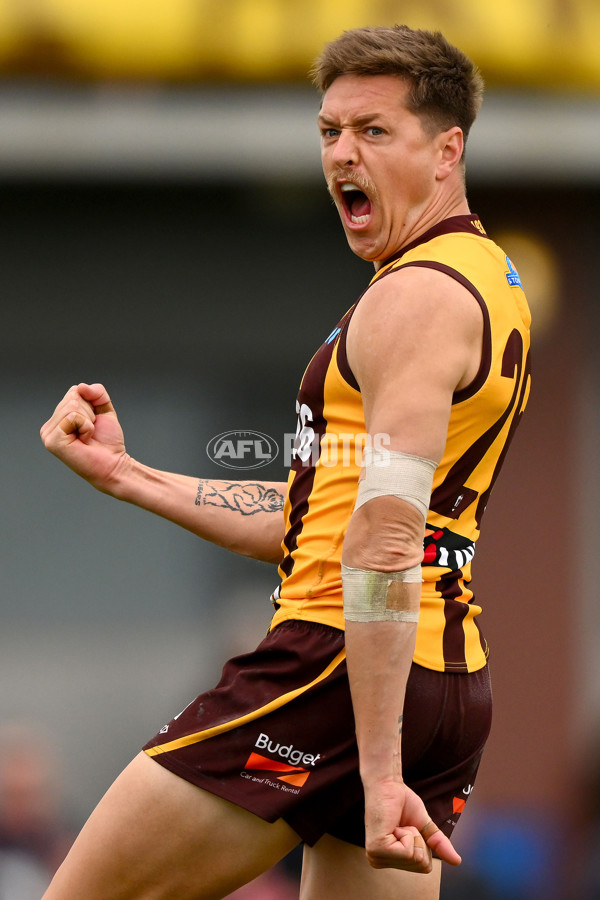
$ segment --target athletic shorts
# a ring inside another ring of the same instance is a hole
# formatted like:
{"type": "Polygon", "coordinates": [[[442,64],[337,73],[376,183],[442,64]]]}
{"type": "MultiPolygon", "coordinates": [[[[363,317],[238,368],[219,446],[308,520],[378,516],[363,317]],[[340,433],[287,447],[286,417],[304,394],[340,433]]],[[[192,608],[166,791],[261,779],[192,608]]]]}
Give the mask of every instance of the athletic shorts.
{"type": "MultiPolygon", "coordinates": [[[[256,650],[228,661],[216,688],[200,695],[143,748],[157,762],[188,781],[247,810],[271,823],[282,817],[305,843],[312,846],[324,833],[364,847],[364,798],[359,771],[353,712],[346,667],[343,632],[330,626],[291,620],[274,628],[256,650]]],[[[439,673],[413,664],[408,682],[404,709],[402,742],[403,780],[421,796],[431,817],[444,833],[450,835],[471,792],[491,722],[491,691],[487,667],[473,674],[439,673]]]]}

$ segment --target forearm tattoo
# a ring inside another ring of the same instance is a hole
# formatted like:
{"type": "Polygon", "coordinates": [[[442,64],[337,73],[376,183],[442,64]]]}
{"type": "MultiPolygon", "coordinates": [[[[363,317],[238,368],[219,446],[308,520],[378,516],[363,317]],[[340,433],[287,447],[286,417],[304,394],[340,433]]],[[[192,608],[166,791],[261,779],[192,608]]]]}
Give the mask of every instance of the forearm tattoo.
{"type": "Polygon", "coordinates": [[[282,512],[284,504],[284,495],[274,488],[267,488],[264,484],[244,482],[239,483],[227,482],[212,483],[206,480],[201,480],[198,485],[198,489],[194,505],[211,505],[226,508],[244,515],[253,515],[260,512],[282,512]]]}
{"type": "Polygon", "coordinates": [[[403,720],[403,715],[400,715],[398,719],[398,730],[399,734],[402,734],[403,720]]]}

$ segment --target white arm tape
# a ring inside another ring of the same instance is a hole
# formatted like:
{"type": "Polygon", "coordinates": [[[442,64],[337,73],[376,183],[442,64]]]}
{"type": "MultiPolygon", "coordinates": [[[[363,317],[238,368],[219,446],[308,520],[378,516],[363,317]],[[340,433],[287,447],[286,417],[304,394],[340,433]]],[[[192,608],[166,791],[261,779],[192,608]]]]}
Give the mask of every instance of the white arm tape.
{"type": "Polygon", "coordinates": [[[419,510],[425,520],[428,511],[436,463],[428,459],[414,456],[398,451],[365,447],[363,458],[364,476],[359,482],[355,510],[371,499],[388,495],[395,496],[409,503],[419,510]]]}
{"type": "Polygon", "coordinates": [[[422,581],[421,568],[420,564],[400,572],[384,572],[351,568],[341,564],[343,592],[344,616],[347,621],[359,622],[390,621],[416,623],[419,618],[419,608],[414,603],[403,585],[422,581]]]}

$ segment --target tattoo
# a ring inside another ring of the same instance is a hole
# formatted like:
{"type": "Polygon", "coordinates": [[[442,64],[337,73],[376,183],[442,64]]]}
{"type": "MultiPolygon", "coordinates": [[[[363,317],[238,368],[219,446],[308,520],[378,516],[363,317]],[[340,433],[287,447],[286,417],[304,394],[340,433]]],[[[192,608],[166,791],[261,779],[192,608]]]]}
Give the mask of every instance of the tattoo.
{"type": "Polygon", "coordinates": [[[225,483],[224,487],[217,487],[204,480],[199,482],[195,505],[212,505],[229,509],[245,515],[253,515],[259,512],[279,512],[283,510],[284,502],[284,496],[274,488],[266,488],[264,484],[256,483],[225,483]]]}
{"type": "Polygon", "coordinates": [[[403,715],[400,715],[398,719],[398,730],[399,734],[402,734],[403,720],[403,715]]]}

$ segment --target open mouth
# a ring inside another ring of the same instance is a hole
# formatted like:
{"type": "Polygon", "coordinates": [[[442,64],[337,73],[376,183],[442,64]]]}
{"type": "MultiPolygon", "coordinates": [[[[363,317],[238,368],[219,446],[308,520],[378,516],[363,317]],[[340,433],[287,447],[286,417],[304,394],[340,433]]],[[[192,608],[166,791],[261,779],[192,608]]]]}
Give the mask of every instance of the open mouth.
{"type": "Polygon", "coordinates": [[[340,185],[341,198],[343,205],[349,219],[353,224],[358,225],[366,224],[370,219],[372,208],[371,200],[363,191],[350,182],[345,182],[340,185]]]}

